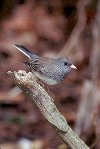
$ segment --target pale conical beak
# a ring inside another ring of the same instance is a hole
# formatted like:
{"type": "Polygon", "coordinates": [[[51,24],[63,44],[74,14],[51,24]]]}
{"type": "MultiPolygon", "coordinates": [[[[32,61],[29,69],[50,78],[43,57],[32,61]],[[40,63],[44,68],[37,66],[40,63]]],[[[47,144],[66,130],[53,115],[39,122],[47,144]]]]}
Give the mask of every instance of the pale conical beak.
{"type": "Polygon", "coordinates": [[[70,67],[72,69],[77,69],[75,65],[74,67],[73,63],[70,67]]]}

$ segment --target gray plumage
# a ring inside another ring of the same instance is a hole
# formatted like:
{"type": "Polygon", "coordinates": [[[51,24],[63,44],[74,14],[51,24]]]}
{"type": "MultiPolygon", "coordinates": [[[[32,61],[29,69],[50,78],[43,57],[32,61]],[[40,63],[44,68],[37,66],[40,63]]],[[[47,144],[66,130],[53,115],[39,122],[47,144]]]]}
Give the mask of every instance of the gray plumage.
{"type": "Polygon", "coordinates": [[[26,62],[25,63],[38,78],[47,84],[52,85],[57,84],[65,78],[70,71],[71,70],[71,66],[73,66],[73,68],[77,68],[72,64],[65,58],[59,58],[55,59],[47,57],[40,57],[34,54],[23,46],[19,45],[15,45],[15,47],[21,51],[23,53],[30,59],[26,62]]]}

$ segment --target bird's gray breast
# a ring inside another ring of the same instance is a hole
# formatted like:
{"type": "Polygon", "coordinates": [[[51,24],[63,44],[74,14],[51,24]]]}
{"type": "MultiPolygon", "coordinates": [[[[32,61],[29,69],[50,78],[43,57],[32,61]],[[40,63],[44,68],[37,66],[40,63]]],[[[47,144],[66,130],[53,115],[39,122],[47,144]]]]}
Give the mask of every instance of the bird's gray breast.
{"type": "Polygon", "coordinates": [[[30,61],[29,60],[28,65],[31,69],[34,74],[40,79],[44,82],[50,85],[56,84],[63,80],[66,75],[66,73],[62,70],[64,70],[59,63],[56,63],[55,60],[50,62],[51,61],[47,62],[49,61],[46,62],[38,60],[39,61],[30,61]]]}
{"type": "Polygon", "coordinates": [[[65,73],[63,72],[61,67],[53,63],[54,64],[49,65],[44,68],[44,66],[41,70],[41,71],[43,75],[48,77],[49,78],[54,80],[59,81],[63,80],[65,76],[65,73]]]}

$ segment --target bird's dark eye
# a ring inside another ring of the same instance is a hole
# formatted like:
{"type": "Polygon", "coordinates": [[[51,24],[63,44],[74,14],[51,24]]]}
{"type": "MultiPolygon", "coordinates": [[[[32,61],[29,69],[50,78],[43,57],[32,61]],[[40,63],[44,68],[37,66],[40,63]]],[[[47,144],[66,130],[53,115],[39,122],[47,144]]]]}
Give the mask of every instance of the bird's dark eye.
{"type": "Polygon", "coordinates": [[[64,62],[64,65],[67,65],[67,62],[64,62]]]}

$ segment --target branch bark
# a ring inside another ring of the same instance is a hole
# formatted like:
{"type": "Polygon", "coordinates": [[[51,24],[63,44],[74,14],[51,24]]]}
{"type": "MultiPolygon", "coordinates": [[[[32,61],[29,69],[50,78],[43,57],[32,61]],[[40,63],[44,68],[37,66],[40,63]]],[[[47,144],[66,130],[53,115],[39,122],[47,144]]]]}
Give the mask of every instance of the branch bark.
{"type": "Polygon", "coordinates": [[[32,100],[36,105],[38,107],[42,114],[49,122],[60,138],[73,149],[89,149],[89,148],[75,133],[69,126],[67,123],[67,122],[60,112],[58,110],[53,101],[53,100],[43,87],[40,85],[37,79],[31,72],[27,73],[24,71],[21,70],[17,72],[15,70],[14,72],[8,71],[8,73],[12,78],[16,85],[20,87],[25,94],[32,99],[32,100]]]}

